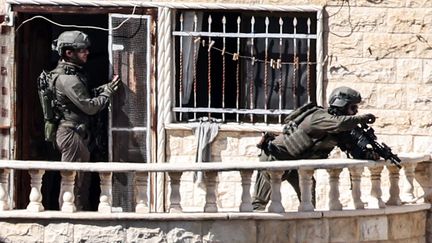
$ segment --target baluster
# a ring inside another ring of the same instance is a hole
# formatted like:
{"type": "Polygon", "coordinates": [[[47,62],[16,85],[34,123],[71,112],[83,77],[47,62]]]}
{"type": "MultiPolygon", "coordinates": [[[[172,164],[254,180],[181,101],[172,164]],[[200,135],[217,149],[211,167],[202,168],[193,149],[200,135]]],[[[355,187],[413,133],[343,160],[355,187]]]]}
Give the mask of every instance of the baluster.
{"type": "Polygon", "coordinates": [[[170,186],[171,190],[170,195],[170,203],[169,212],[172,213],[182,212],[182,208],[180,202],[181,202],[180,187],[180,181],[182,174],[182,172],[168,172],[168,174],[170,178],[170,186]]]}
{"type": "Polygon", "coordinates": [[[27,207],[27,210],[31,212],[40,212],[44,210],[44,208],[41,202],[42,202],[41,185],[42,187],[42,177],[45,172],[44,170],[29,170],[28,173],[29,173],[31,177],[31,181],[30,183],[31,187],[31,191],[29,197],[30,202],[29,203],[27,207]]]}
{"type": "Polygon", "coordinates": [[[8,190],[9,180],[9,176],[10,170],[8,169],[1,169],[0,172],[0,211],[10,210],[9,203],[9,195],[8,190]]]}
{"type": "Polygon", "coordinates": [[[242,197],[240,208],[240,212],[251,212],[253,211],[252,200],[250,193],[251,181],[251,177],[254,171],[250,170],[241,170],[240,173],[242,181],[241,183],[242,187],[242,197]]]}
{"type": "Polygon", "coordinates": [[[268,208],[268,212],[282,213],[286,211],[285,210],[281,202],[281,180],[282,176],[284,173],[284,171],[269,171],[270,176],[271,190],[271,195],[269,204],[268,208]]]}
{"type": "Polygon", "coordinates": [[[371,190],[370,197],[368,203],[368,208],[385,208],[385,204],[382,200],[381,195],[382,197],[381,184],[381,173],[383,169],[383,166],[376,166],[374,167],[370,167],[369,169],[371,173],[371,190]]]}
{"type": "Polygon", "coordinates": [[[386,167],[389,171],[390,181],[390,190],[389,188],[390,197],[386,204],[389,205],[401,205],[400,193],[399,186],[399,175],[400,169],[396,166],[391,165],[386,167]]]}
{"type": "Polygon", "coordinates": [[[100,187],[101,191],[99,200],[100,200],[98,207],[98,212],[105,213],[111,213],[112,209],[112,172],[101,172],[99,173],[100,181],[100,187]]]}
{"type": "Polygon", "coordinates": [[[148,172],[136,172],[135,175],[135,187],[136,203],[135,212],[140,213],[148,213],[149,211],[147,195],[147,186],[148,172]]]}
{"type": "Polygon", "coordinates": [[[9,202],[8,183],[10,171],[9,169],[1,169],[0,176],[0,211],[10,210],[9,202]]]}
{"type": "Polygon", "coordinates": [[[217,182],[216,180],[218,173],[217,171],[206,171],[205,173],[206,193],[206,202],[204,208],[204,212],[217,212],[218,210],[216,203],[216,194],[217,182]]]}
{"type": "Polygon", "coordinates": [[[413,191],[414,191],[414,185],[415,169],[417,165],[417,163],[406,163],[402,164],[405,174],[405,181],[402,196],[401,194],[402,201],[407,202],[409,202],[415,199],[413,191]]]}
{"type": "Polygon", "coordinates": [[[364,203],[361,199],[361,177],[364,169],[362,168],[349,168],[351,182],[353,203],[355,209],[364,209],[364,203]]]}
{"type": "Polygon", "coordinates": [[[337,168],[339,169],[326,169],[329,174],[329,182],[330,186],[329,197],[329,209],[332,210],[342,210],[342,205],[339,199],[340,194],[339,191],[339,177],[342,170],[342,169],[337,168]]]}
{"type": "Polygon", "coordinates": [[[76,207],[74,203],[75,198],[74,189],[75,180],[76,172],[74,171],[61,171],[60,173],[62,178],[61,181],[61,185],[59,199],[59,205],[61,209],[62,212],[66,212],[71,213],[76,211],[76,207]]]}
{"type": "Polygon", "coordinates": [[[314,169],[300,169],[298,170],[299,174],[299,178],[301,195],[301,200],[300,204],[298,208],[299,211],[314,211],[314,206],[312,203],[312,187],[313,183],[312,182],[312,178],[314,171],[314,169]]]}

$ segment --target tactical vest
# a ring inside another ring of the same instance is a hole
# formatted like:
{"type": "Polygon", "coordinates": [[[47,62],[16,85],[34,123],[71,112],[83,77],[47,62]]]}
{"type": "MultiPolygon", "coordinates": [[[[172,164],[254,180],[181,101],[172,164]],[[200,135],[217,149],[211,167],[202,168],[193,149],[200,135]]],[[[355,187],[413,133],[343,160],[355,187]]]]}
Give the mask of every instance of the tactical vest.
{"type": "Polygon", "coordinates": [[[299,126],[303,121],[307,117],[315,112],[321,108],[317,106],[312,103],[309,103],[293,111],[284,121],[286,124],[283,129],[283,135],[284,137],[283,141],[288,153],[292,156],[297,158],[302,154],[308,149],[312,147],[320,139],[314,139],[301,128],[299,126]]]}

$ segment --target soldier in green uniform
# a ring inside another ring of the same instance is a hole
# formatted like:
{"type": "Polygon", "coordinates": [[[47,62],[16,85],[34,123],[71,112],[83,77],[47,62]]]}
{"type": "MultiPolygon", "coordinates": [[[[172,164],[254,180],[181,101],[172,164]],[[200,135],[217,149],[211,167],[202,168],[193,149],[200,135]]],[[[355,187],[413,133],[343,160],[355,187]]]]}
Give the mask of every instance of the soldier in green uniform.
{"type": "MultiPolygon", "coordinates": [[[[321,107],[314,106],[307,110],[291,121],[286,121],[287,124],[284,126],[283,133],[273,138],[267,139],[260,146],[262,150],[260,161],[288,160],[305,159],[319,159],[328,158],[330,152],[337,146],[351,154],[356,158],[363,157],[361,158],[378,159],[377,155],[372,151],[367,154],[356,154],[365,152],[357,151],[354,146],[350,146],[349,132],[360,123],[373,123],[376,117],[372,114],[356,115],[358,111],[358,105],[361,101],[361,97],[360,93],[348,87],[339,87],[332,91],[329,101],[329,108],[325,109],[321,107]]],[[[253,206],[256,211],[264,210],[270,198],[270,177],[267,171],[259,171],[257,176],[253,200],[253,206]]],[[[297,170],[288,170],[282,175],[282,180],[286,180],[292,185],[300,199],[300,194],[299,179],[297,170]]],[[[313,201],[315,198],[315,191],[313,188],[313,201]]]]}
{"type": "MultiPolygon", "coordinates": [[[[121,82],[117,75],[108,83],[97,88],[93,91],[89,89],[87,77],[83,69],[83,65],[87,62],[89,51],[90,41],[87,34],[80,31],[65,31],[59,35],[58,39],[53,42],[53,48],[60,54],[60,59],[57,66],[52,72],[58,75],[55,84],[56,98],[62,114],[56,134],[56,142],[58,149],[61,153],[61,161],[74,162],[88,162],[90,159],[89,142],[92,135],[89,129],[91,116],[96,114],[102,110],[108,105],[110,98],[118,88],[121,82]]],[[[75,204],[79,210],[86,209],[88,206],[89,187],[90,179],[88,173],[77,173],[75,185],[75,204]]],[[[61,208],[63,192],[60,192],[60,206],[61,208]]]]}

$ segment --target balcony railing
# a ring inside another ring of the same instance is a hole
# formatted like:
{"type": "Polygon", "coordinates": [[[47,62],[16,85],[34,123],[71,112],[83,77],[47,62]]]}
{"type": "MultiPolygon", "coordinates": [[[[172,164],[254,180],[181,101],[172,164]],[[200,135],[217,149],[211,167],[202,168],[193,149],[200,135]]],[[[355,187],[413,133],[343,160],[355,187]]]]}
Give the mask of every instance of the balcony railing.
{"type": "Polygon", "coordinates": [[[350,172],[352,187],[352,198],[355,209],[363,209],[365,204],[361,199],[363,192],[360,185],[364,168],[368,168],[370,172],[371,187],[367,207],[376,209],[384,208],[388,205],[399,205],[403,204],[400,194],[404,195],[404,200],[414,202],[414,172],[418,163],[431,160],[430,155],[408,155],[400,156],[407,183],[404,183],[404,188],[399,187],[400,169],[386,161],[378,161],[342,159],[305,160],[279,161],[270,163],[250,162],[246,163],[236,162],[225,163],[218,162],[197,164],[193,163],[187,163],[175,164],[171,163],[149,164],[125,163],[82,163],[4,160],[0,161],[0,211],[6,211],[13,210],[9,198],[9,178],[11,170],[27,170],[31,179],[31,188],[27,210],[31,212],[43,212],[41,187],[44,173],[48,170],[60,171],[62,179],[61,188],[63,203],[59,211],[69,213],[76,212],[73,189],[76,173],[82,171],[98,172],[100,177],[100,198],[98,210],[101,213],[112,213],[112,174],[118,172],[134,172],[135,208],[135,213],[150,213],[147,192],[149,173],[164,172],[169,176],[169,213],[182,213],[182,196],[180,192],[181,177],[184,172],[197,171],[203,171],[206,190],[205,201],[203,212],[218,212],[217,195],[216,191],[218,172],[227,171],[238,171],[241,179],[242,194],[238,212],[252,212],[252,198],[250,193],[253,170],[268,170],[271,175],[271,185],[272,189],[271,200],[268,206],[268,212],[279,213],[285,212],[281,199],[281,178],[284,170],[298,169],[301,193],[301,200],[298,208],[299,212],[315,211],[312,201],[312,177],[316,169],[325,169],[329,175],[328,209],[333,210],[343,210],[339,197],[339,177],[342,169],[347,168],[350,172]],[[384,167],[388,168],[389,194],[389,198],[385,203],[382,198],[381,178],[384,167]]]}

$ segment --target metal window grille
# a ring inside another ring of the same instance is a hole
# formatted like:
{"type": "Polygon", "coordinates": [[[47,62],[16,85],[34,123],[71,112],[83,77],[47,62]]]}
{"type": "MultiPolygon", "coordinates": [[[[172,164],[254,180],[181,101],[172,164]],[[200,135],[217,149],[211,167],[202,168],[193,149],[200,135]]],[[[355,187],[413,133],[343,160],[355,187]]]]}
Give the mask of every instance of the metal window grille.
{"type": "Polygon", "coordinates": [[[316,81],[317,57],[316,53],[317,37],[317,12],[286,12],[280,13],[260,12],[211,12],[179,11],[176,15],[176,26],[173,32],[176,50],[176,104],[173,110],[178,121],[192,121],[204,116],[221,119],[222,121],[280,123],[286,114],[305,103],[316,101],[316,81]]]}

